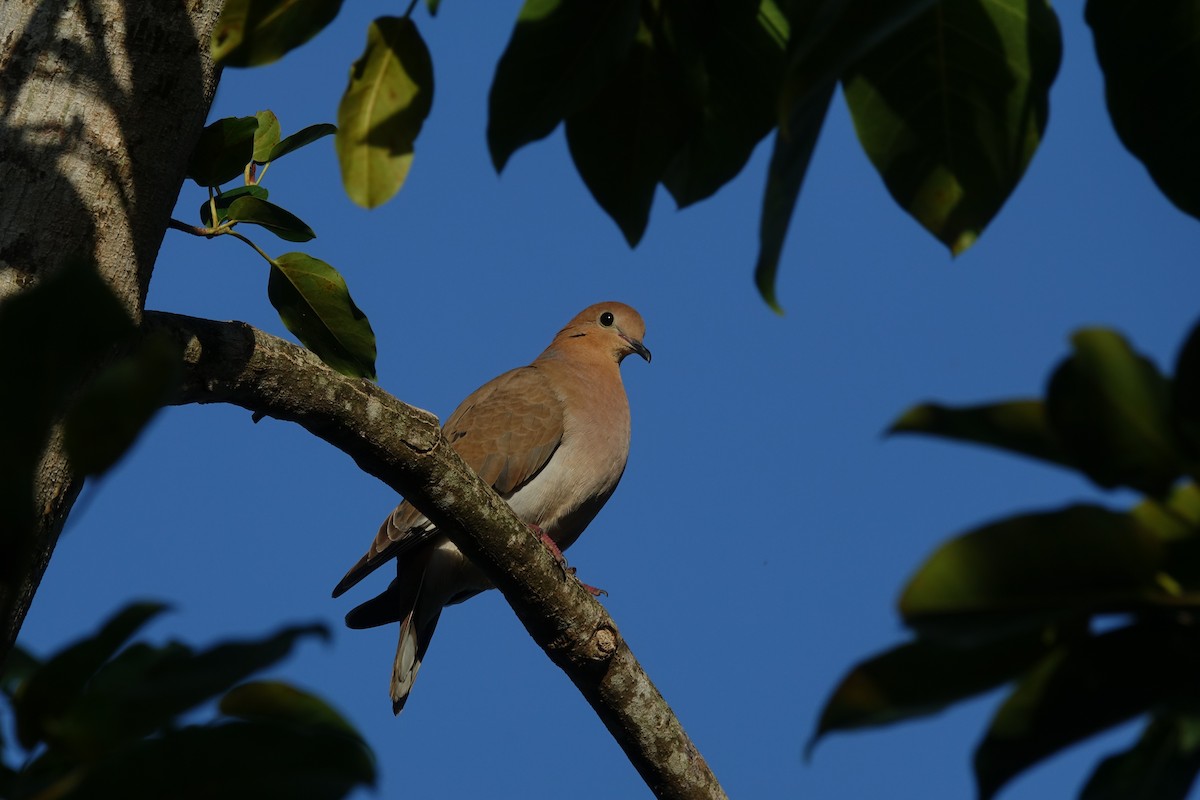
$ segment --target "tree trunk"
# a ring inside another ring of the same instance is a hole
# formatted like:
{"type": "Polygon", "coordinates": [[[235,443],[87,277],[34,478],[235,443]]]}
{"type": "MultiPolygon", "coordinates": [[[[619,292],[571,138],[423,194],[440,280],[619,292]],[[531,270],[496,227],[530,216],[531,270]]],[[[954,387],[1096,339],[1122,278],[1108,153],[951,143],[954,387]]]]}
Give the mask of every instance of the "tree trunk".
{"type": "MultiPolygon", "coordinates": [[[[71,257],[90,259],[133,318],[140,319],[153,266],[186,170],[188,154],[207,117],[218,77],[205,46],[223,0],[159,0],[151,3],[110,0],[4,0],[0,5],[0,236],[0,301],[31,287],[71,257]]],[[[0,558],[20,558],[17,583],[0,584],[0,660],[15,640],[68,513],[83,483],[66,462],[58,434],[51,434],[35,476],[34,494],[36,514],[33,549],[4,547],[0,558]]]]}

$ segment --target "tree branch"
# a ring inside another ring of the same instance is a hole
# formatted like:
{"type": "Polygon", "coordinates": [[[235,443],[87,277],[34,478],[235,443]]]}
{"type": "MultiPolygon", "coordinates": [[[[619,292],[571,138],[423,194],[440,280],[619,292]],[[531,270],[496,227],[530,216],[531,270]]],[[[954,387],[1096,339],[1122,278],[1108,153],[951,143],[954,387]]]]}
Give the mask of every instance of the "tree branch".
{"type": "Polygon", "coordinates": [[[501,499],[466,466],[442,436],[435,416],[404,404],[369,381],[345,377],[328,368],[310,352],[240,322],[223,323],[158,312],[146,312],[145,328],[171,335],[185,350],[185,380],[179,403],[231,403],[275,418],[294,422],[350,455],[360,467],[405,496],[442,529],[486,574],[506,598],[533,638],[581,691],[656,796],[664,798],[725,798],[723,790],[661,695],[643,671],[605,609],[559,567],[551,555],[501,499]]]}

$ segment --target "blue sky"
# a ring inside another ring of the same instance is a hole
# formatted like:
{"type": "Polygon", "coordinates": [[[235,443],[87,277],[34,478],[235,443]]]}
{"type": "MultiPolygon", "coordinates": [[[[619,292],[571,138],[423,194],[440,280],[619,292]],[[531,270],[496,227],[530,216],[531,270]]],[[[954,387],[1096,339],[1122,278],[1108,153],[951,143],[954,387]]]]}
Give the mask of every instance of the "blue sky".
{"type": "MultiPolygon", "coordinates": [[[[574,313],[597,300],[622,299],[643,312],[653,365],[631,358],[623,368],[634,419],[633,452],[621,487],[569,556],[583,579],[611,592],[602,602],[732,797],[970,798],[970,755],[997,703],[994,695],[923,722],[826,740],[807,764],[801,754],[825,697],[852,663],[903,638],[893,601],[909,575],[940,540],[997,517],[1081,500],[1128,504],[1065,472],[991,451],[880,433],[907,406],[926,399],[963,403],[1037,394],[1078,326],[1115,326],[1165,368],[1197,316],[1195,262],[1200,228],[1160,196],[1143,169],[1119,144],[1104,110],[1102,82],[1079,4],[1060,4],[1066,46],[1044,143],[1020,187],[977,244],[957,261],[895,206],[858,145],[840,96],[831,111],[793,222],[778,284],[785,317],[769,312],[751,282],[768,144],[718,197],[679,213],[661,191],[642,246],[632,252],[575,175],[561,132],[516,154],[501,178],[491,168],[484,137],[488,86],[520,3],[446,1],[435,20],[419,8],[415,18],[433,53],[438,87],[408,183],[396,200],[371,213],[353,206],[341,191],[331,139],[272,165],[265,185],[319,233],[304,249],[340,268],[379,338],[379,383],[395,396],[445,417],[468,392],[498,373],[533,359],[574,313]]],[[[133,597],[165,599],[177,609],[148,628],[151,636],[199,643],[263,633],[287,622],[323,620],[335,630],[333,645],[305,644],[277,675],[325,695],[362,730],[380,759],[380,797],[610,798],[647,796],[640,779],[567,679],[547,660],[494,591],[446,612],[404,715],[393,719],[386,690],[396,630],[346,631],[341,615],[389,581],[381,572],[336,602],[328,591],[363,551],[397,497],[343,454],[295,427],[227,406],[167,409],[119,467],[85,491],[28,617],[21,641],[38,653],[59,647],[133,597]]],[[[349,2],[330,29],[271,68],[226,71],[212,116],[240,116],[271,107],[287,132],[331,120],[371,17],[403,10],[397,3],[349,2]]],[[[238,241],[198,239],[170,231],[152,281],[148,307],[220,319],[238,319],[286,336],[266,297],[266,265],[238,241]]],[[[1014,799],[1074,795],[1098,757],[1133,740],[1128,726],[1018,779],[1001,796],[1014,799]]],[[[192,222],[203,193],[189,182],[176,215],[192,222]]],[[[255,241],[275,255],[296,248],[262,233],[255,241]]]]}

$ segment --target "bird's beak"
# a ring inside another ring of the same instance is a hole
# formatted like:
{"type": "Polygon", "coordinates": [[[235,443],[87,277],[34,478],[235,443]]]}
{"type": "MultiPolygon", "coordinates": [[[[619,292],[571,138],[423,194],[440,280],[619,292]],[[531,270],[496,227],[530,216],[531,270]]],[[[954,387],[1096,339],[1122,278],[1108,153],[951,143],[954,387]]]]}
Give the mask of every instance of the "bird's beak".
{"type": "Polygon", "coordinates": [[[626,341],[635,353],[641,357],[650,364],[652,356],[650,350],[644,346],[642,342],[623,333],[619,333],[620,337],[626,341]]]}

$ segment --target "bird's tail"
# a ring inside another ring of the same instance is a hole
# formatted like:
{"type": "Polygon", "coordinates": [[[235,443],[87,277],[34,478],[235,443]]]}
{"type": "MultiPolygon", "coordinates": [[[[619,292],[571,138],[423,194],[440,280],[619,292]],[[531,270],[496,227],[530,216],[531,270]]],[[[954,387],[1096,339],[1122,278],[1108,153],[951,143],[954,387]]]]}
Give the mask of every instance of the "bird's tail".
{"type": "Polygon", "coordinates": [[[434,632],[441,613],[441,604],[437,602],[435,608],[425,608],[431,598],[422,598],[420,587],[424,582],[424,574],[414,596],[414,602],[405,612],[401,620],[398,646],[392,673],[390,691],[394,714],[398,715],[404,707],[434,632]]]}

